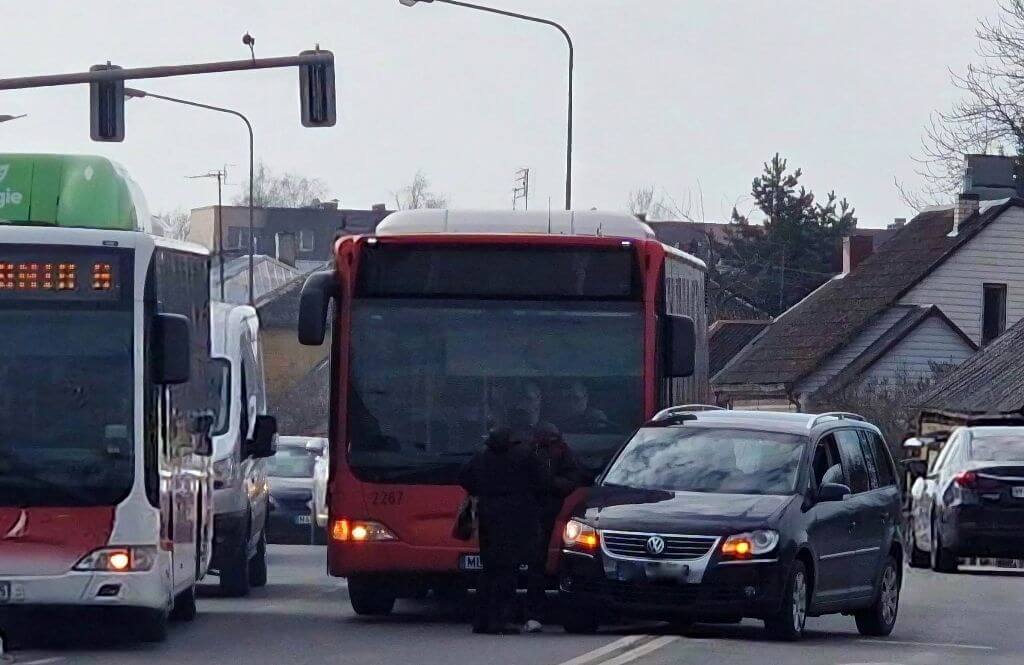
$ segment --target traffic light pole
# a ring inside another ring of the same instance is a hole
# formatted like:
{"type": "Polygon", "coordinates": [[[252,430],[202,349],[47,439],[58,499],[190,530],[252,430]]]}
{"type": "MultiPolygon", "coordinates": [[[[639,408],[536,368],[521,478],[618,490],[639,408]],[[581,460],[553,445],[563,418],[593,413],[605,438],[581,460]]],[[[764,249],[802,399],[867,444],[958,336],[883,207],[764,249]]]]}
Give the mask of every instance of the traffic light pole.
{"type": "Polygon", "coordinates": [[[161,78],[237,71],[293,67],[320,64],[333,64],[333,54],[327,50],[295,56],[251,59],[190,64],[122,69],[111,69],[94,71],[0,79],[0,90],[9,90],[141,79],[161,78]]]}

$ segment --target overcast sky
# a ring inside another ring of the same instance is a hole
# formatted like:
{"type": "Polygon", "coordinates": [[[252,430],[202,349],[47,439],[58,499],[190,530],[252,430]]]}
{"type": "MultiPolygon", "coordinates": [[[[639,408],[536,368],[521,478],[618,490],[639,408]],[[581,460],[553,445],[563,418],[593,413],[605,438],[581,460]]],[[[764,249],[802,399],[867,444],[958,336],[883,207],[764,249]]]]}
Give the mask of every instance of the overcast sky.
{"type": "MultiPolygon", "coordinates": [[[[574,208],[625,209],[630,190],[651,183],[680,203],[702,191],[708,220],[725,219],[734,202],[748,194],[751,180],[776,150],[805,171],[804,182],[821,195],[832,188],[855,203],[861,226],[880,226],[909,212],[893,186],[894,177],[915,185],[913,156],[930,113],[955,99],[947,69],[962,70],[974,57],[977,17],[994,13],[995,0],[846,0],[735,1],[681,0],[492,0],[492,5],[554,19],[570,30],[576,46],[574,208]]],[[[257,56],[292,55],[317,43],[336,55],[339,121],[333,129],[305,129],[299,123],[296,71],[290,69],[135,82],[134,87],[240,109],[255,125],[257,157],[275,169],[322,178],[345,208],[385,202],[420,168],[455,207],[509,208],[515,169],[531,168],[531,208],[561,207],[564,195],[566,47],[554,29],[436,3],[405,8],[396,0],[338,0],[330,2],[124,2],[32,0],[4,20],[0,77],[75,71],[109,60],[126,68],[246,57],[240,37],[247,30],[255,36],[257,56]]],[[[99,153],[124,163],[143,187],[155,212],[215,203],[215,184],[184,177],[228,164],[230,181],[243,182],[247,158],[244,128],[236,119],[152,100],[129,100],[124,144],[89,142],[86,86],[0,93],[0,113],[28,113],[29,117],[0,125],[0,146],[6,151],[99,153]]]]}

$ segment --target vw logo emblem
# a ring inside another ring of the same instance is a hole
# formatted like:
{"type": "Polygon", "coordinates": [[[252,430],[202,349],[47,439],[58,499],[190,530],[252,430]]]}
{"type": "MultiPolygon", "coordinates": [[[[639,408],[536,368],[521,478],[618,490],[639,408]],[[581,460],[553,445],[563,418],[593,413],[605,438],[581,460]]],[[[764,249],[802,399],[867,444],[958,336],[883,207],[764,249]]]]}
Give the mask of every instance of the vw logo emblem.
{"type": "Polygon", "coordinates": [[[665,542],[662,537],[655,535],[647,539],[645,547],[648,552],[653,555],[659,555],[663,553],[665,549],[665,542]]]}

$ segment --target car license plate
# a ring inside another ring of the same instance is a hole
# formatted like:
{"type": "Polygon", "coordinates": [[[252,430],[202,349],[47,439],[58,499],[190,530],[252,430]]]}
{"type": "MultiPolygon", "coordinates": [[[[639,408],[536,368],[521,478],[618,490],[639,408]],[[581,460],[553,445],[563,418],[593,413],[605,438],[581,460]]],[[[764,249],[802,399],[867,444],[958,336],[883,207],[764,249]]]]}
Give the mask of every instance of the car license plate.
{"type": "Polygon", "coordinates": [[[644,561],[616,561],[606,571],[611,579],[623,582],[666,581],[687,582],[689,575],[689,565],[672,562],[644,561]]]}
{"type": "Polygon", "coordinates": [[[479,571],[483,568],[480,555],[478,554],[462,554],[459,559],[459,569],[465,571],[479,571]]]}
{"type": "Polygon", "coordinates": [[[11,583],[7,582],[0,582],[0,604],[5,604],[11,602],[12,596],[11,587],[11,583]]]}
{"type": "Polygon", "coordinates": [[[299,515],[295,517],[295,523],[302,525],[307,525],[311,524],[311,515],[299,515]]]}
{"type": "Polygon", "coordinates": [[[1012,489],[1012,496],[1015,498],[1024,498],[1024,486],[1013,486],[1012,489]]]}

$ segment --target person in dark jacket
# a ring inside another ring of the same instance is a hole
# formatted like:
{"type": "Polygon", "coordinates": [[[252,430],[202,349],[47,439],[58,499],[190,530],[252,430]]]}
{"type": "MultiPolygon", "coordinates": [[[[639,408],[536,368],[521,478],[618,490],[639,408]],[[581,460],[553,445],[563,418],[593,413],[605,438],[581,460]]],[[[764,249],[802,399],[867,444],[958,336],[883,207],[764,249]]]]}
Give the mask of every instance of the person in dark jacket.
{"type": "Polygon", "coordinates": [[[536,550],[540,515],[539,499],[547,484],[543,467],[528,445],[517,442],[508,428],[502,428],[491,431],[483,448],[460,470],[459,483],[469,494],[478,498],[479,539],[482,567],[478,595],[477,611],[473,626],[474,632],[491,633],[519,633],[512,623],[514,612],[516,576],[519,565],[530,560],[536,550]]]}
{"type": "Polygon", "coordinates": [[[546,567],[549,543],[553,534],[554,526],[565,499],[577,488],[586,484],[590,478],[580,465],[557,428],[549,424],[541,424],[535,430],[532,443],[532,451],[545,473],[547,484],[539,496],[540,508],[538,516],[538,535],[534,551],[529,561],[526,626],[527,632],[539,632],[542,628],[541,620],[543,616],[546,592],[546,567]]]}

